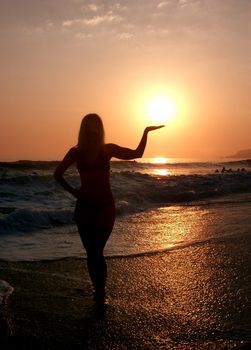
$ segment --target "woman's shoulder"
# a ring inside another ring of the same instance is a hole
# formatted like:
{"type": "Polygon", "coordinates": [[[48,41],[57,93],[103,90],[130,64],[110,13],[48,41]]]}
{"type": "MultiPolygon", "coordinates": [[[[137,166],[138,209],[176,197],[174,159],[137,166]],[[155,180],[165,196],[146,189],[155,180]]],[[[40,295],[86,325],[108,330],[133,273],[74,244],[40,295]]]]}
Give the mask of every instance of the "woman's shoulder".
{"type": "Polygon", "coordinates": [[[103,145],[103,149],[108,156],[112,157],[113,155],[114,149],[116,149],[117,145],[112,143],[107,143],[103,145]]]}
{"type": "Polygon", "coordinates": [[[80,151],[79,150],[78,146],[74,146],[70,148],[68,152],[72,154],[76,154],[80,151]]]}
{"type": "Polygon", "coordinates": [[[79,150],[77,146],[74,146],[72,147],[68,150],[67,155],[68,157],[76,159],[77,155],[78,157],[79,151],[79,150]]]}
{"type": "Polygon", "coordinates": [[[113,143],[105,143],[107,144],[103,144],[105,145],[103,146],[105,151],[111,151],[118,147],[119,146],[113,143]]]}

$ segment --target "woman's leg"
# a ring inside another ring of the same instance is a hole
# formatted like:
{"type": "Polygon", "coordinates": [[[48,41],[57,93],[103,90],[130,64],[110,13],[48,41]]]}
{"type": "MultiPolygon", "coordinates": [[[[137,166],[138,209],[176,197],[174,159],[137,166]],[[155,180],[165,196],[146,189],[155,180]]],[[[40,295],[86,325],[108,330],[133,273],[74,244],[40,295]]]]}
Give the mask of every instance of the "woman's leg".
{"type": "Polygon", "coordinates": [[[90,245],[86,242],[89,249],[87,247],[87,252],[88,260],[87,258],[88,268],[95,290],[96,296],[104,296],[106,280],[107,278],[107,267],[104,255],[103,254],[104,248],[109,238],[113,228],[115,216],[115,207],[113,202],[108,205],[104,206],[101,210],[97,212],[95,219],[95,229],[92,233],[93,239],[89,240],[90,245]]]}
{"type": "Polygon", "coordinates": [[[87,263],[89,274],[95,290],[95,294],[98,298],[104,296],[107,273],[107,267],[103,252],[106,243],[112,231],[115,215],[115,208],[113,203],[110,204],[95,210],[89,207],[84,211],[77,208],[75,212],[75,216],[81,239],[86,250],[87,254],[87,263]]]}
{"type": "Polygon", "coordinates": [[[104,295],[105,291],[105,287],[107,275],[107,267],[103,253],[96,250],[92,251],[93,250],[87,250],[87,264],[90,277],[92,281],[92,283],[94,287],[96,296],[100,296],[104,295]]]}

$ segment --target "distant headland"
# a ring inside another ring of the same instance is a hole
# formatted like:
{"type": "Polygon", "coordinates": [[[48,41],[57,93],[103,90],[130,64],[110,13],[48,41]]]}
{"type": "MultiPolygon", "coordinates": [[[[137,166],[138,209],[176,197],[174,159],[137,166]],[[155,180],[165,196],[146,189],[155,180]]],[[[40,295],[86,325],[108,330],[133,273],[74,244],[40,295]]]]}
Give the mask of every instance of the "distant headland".
{"type": "Polygon", "coordinates": [[[235,158],[244,159],[251,158],[251,149],[246,149],[245,150],[241,150],[237,151],[235,154],[228,156],[223,157],[225,158],[235,158]]]}

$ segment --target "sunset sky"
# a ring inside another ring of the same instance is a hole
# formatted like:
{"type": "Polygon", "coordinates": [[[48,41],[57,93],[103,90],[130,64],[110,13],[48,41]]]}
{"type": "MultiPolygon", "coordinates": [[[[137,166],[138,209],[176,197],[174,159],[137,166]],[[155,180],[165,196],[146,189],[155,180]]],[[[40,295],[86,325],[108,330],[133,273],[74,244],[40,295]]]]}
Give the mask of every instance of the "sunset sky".
{"type": "Polygon", "coordinates": [[[136,147],[145,126],[159,121],[151,120],[148,115],[150,101],[161,96],[175,106],[165,128],[150,134],[145,157],[161,156],[174,157],[211,158],[234,154],[239,149],[251,148],[251,0],[245,0],[129,0],[122,1],[54,0],[1,0],[0,23],[1,106],[0,129],[0,160],[15,160],[19,159],[50,160],[61,159],[65,152],[76,143],[79,125],[83,115],[93,111],[100,114],[103,120],[106,132],[106,141],[129,147],[136,147]]]}

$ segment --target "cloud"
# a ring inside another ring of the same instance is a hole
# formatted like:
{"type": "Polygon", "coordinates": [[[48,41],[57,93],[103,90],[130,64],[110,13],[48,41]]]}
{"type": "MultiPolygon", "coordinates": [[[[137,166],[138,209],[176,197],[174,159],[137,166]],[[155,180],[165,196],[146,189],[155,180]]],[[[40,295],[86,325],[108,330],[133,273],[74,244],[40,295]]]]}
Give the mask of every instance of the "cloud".
{"type": "Polygon", "coordinates": [[[164,2],[160,2],[157,6],[158,9],[160,9],[164,7],[170,3],[167,1],[162,1],[164,2]]]}
{"type": "Polygon", "coordinates": [[[88,7],[91,11],[96,12],[98,11],[98,6],[95,4],[89,4],[88,7]]]}
{"type": "Polygon", "coordinates": [[[116,37],[120,40],[127,40],[133,37],[133,34],[132,33],[124,32],[122,33],[117,34],[117,35],[116,37]]]}
{"type": "Polygon", "coordinates": [[[119,22],[122,20],[122,17],[118,15],[113,14],[113,13],[114,12],[110,11],[108,12],[102,16],[96,16],[89,19],[85,19],[83,20],[83,24],[91,26],[95,26],[102,23],[119,22]]]}
{"type": "Polygon", "coordinates": [[[190,5],[195,1],[193,0],[179,0],[179,4],[182,6],[190,5]]]}
{"type": "Polygon", "coordinates": [[[121,5],[120,3],[116,3],[112,5],[111,4],[111,9],[117,11],[123,11],[127,10],[128,7],[124,5],[121,5]]]}
{"type": "Polygon", "coordinates": [[[0,11],[0,26],[4,26],[10,37],[19,38],[21,42],[27,35],[40,37],[48,35],[53,39],[57,37],[61,38],[65,35],[67,39],[76,37],[85,38],[93,37],[98,38],[104,37],[121,40],[127,40],[133,37],[137,42],[137,39],[141,41],[148,40],[146,45],[155,45],[160,37],[162,45],[167,45],[172,40],[177,43],[195,42],[198,46],[209,40],[216,40],[224,42],[228,40],[236,43],[237,49],[240,42],[245,41],[246,45],[250,46],[248,40],[251,28],[249,19],[250,15],[250,6],[248,0],[239,1],[233,0],[226,1],[220,0],[136,0],[109,0],[105,1],[97,0],[55,0],[51,1],[29,0],[22,0],[22,4],[17,0],[13,0],[17,6],[10,6],[11,2],[4,2],[5,11],[0,11]],[[8,12],[9,16],[3,15],[8,12]],[[164,41],[168,35],[168,40],[164,41]]]}
{"type": "Polygon", "coordinates": [[[75,37],[78,39],[91,39],[93,38],[93,34],[89,33],[85,33],[79,32],[81,33],[76,33],[75,37]]]}
{"type": "Polygon", "coordinates": [[[108,11],[108,12],[102,15],[98,15],[87,18],[80,18],[69,20],[67,20],[63,21],[62,26],[65,27],[71,27],[75,25],[91,26],[96,26],[100,24],[107,23],[117,23],[121,21],[122,21],[122,17],[119,15],[114,14],[113,11],[108,11]]]}
{"type": "Polygon", "coordinates": [[[70,27],[74,25],[75,22],[76,24],[76,20],[65,20],[64,22],[63,20],[62,26],[65,27],[70,27]]]}

